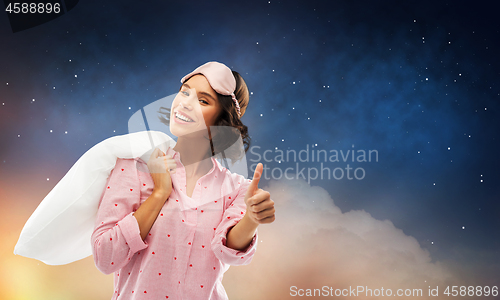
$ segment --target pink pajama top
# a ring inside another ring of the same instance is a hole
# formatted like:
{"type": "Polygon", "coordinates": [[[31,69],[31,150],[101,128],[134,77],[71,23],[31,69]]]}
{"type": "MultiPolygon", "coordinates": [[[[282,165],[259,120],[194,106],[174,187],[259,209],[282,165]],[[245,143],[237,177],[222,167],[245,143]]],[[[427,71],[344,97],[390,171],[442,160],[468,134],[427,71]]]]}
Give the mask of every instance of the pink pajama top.
{"type": "Polygon", "coordinates": [[[186,176],[184,167],[180,160],[180,154],[169,148],[167,153],[173,156],[177,163],[176,173],[171,174],[173,190],[162,208],[147,237],[142,241],[137,220],[132,214],[152,194],[154,183],[145,162],[141,158],[129,159],[117,159],[115,167],[111,172],[100,202],[94,231],[91,239],[94,260],[97,268],[105,274],[114,273],[114,293],[111,299],[182,299],[186,300],[203,299],[229,299],[222,284],[223,273],[232,265],[245,265],[250,263],[257,247],[257,231],[249,247],[242,252],[226,247],[226,236],[229,229],[238,223],[244,215],[246,208],[244,197],[250,181],[241,175],[229,171],[212,157],[213,166],[211,170],[197,181],[191,198],[186,195],[186,176]]]}

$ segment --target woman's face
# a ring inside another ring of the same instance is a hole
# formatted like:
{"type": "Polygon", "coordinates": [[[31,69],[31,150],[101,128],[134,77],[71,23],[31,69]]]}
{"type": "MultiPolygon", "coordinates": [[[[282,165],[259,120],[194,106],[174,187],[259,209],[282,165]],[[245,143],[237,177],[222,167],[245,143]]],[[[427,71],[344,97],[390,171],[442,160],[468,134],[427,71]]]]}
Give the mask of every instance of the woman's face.
{"type": "Polygon", "coordinates": [[[221,109],[218,100],[216,92],[213,90],[208,81],[202,74],[196,74],[183,83],[179,92],[175,98],[172,104],[170,119],[170,129],[173,134],[178,137],[190,134],[190,137],[194,135],[200,135],[208,137],[208,133],[207,129],[214,125],[221,109]]]}

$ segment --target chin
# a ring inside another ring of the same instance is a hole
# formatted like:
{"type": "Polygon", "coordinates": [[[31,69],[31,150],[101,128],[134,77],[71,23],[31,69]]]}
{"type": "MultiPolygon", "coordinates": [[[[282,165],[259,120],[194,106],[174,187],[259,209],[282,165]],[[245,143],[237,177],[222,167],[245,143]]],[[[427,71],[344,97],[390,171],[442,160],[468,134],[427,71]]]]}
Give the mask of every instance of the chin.
{"type": "Polygon", "coordinates": [[[201,128],[198,126],[189,128],[189,129],[178,124],[171,124],[170,129],[171,133],[177,137],[181,137],[182,136],[192,138],[196,138],[204,136],[202,135],[207,135],[208,137],[208,133],[204,133],[203,131],[206,131],[206,128],[201,128]]]}

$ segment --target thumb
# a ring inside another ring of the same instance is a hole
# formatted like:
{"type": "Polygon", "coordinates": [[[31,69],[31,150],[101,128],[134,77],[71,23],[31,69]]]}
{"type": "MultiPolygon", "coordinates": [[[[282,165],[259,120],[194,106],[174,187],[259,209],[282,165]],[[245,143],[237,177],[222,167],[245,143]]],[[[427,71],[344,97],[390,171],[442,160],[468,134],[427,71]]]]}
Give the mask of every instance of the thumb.
{"type": "Polygon", "coordinates": [[[248,197],[250,197],[254,195],[254,194],[258,189],[258,185],[262,174],[263,168],[263,167],[262,163],[259,163],[256,168],[254,174],[253,178],[248,188],[247,193],[248,197]]]}

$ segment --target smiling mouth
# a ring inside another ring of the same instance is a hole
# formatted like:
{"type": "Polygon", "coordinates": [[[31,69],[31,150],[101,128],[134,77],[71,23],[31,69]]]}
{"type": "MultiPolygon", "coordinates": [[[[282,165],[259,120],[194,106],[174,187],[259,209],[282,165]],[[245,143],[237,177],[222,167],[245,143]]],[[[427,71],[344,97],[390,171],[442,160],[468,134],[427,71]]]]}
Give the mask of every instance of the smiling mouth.
{"type": "Polygon", "coordinates": [[[193,120],[183,115],[178,112],[175,112],[175,117],[180,120],[187,122],[194,122],[193,120]]]}

